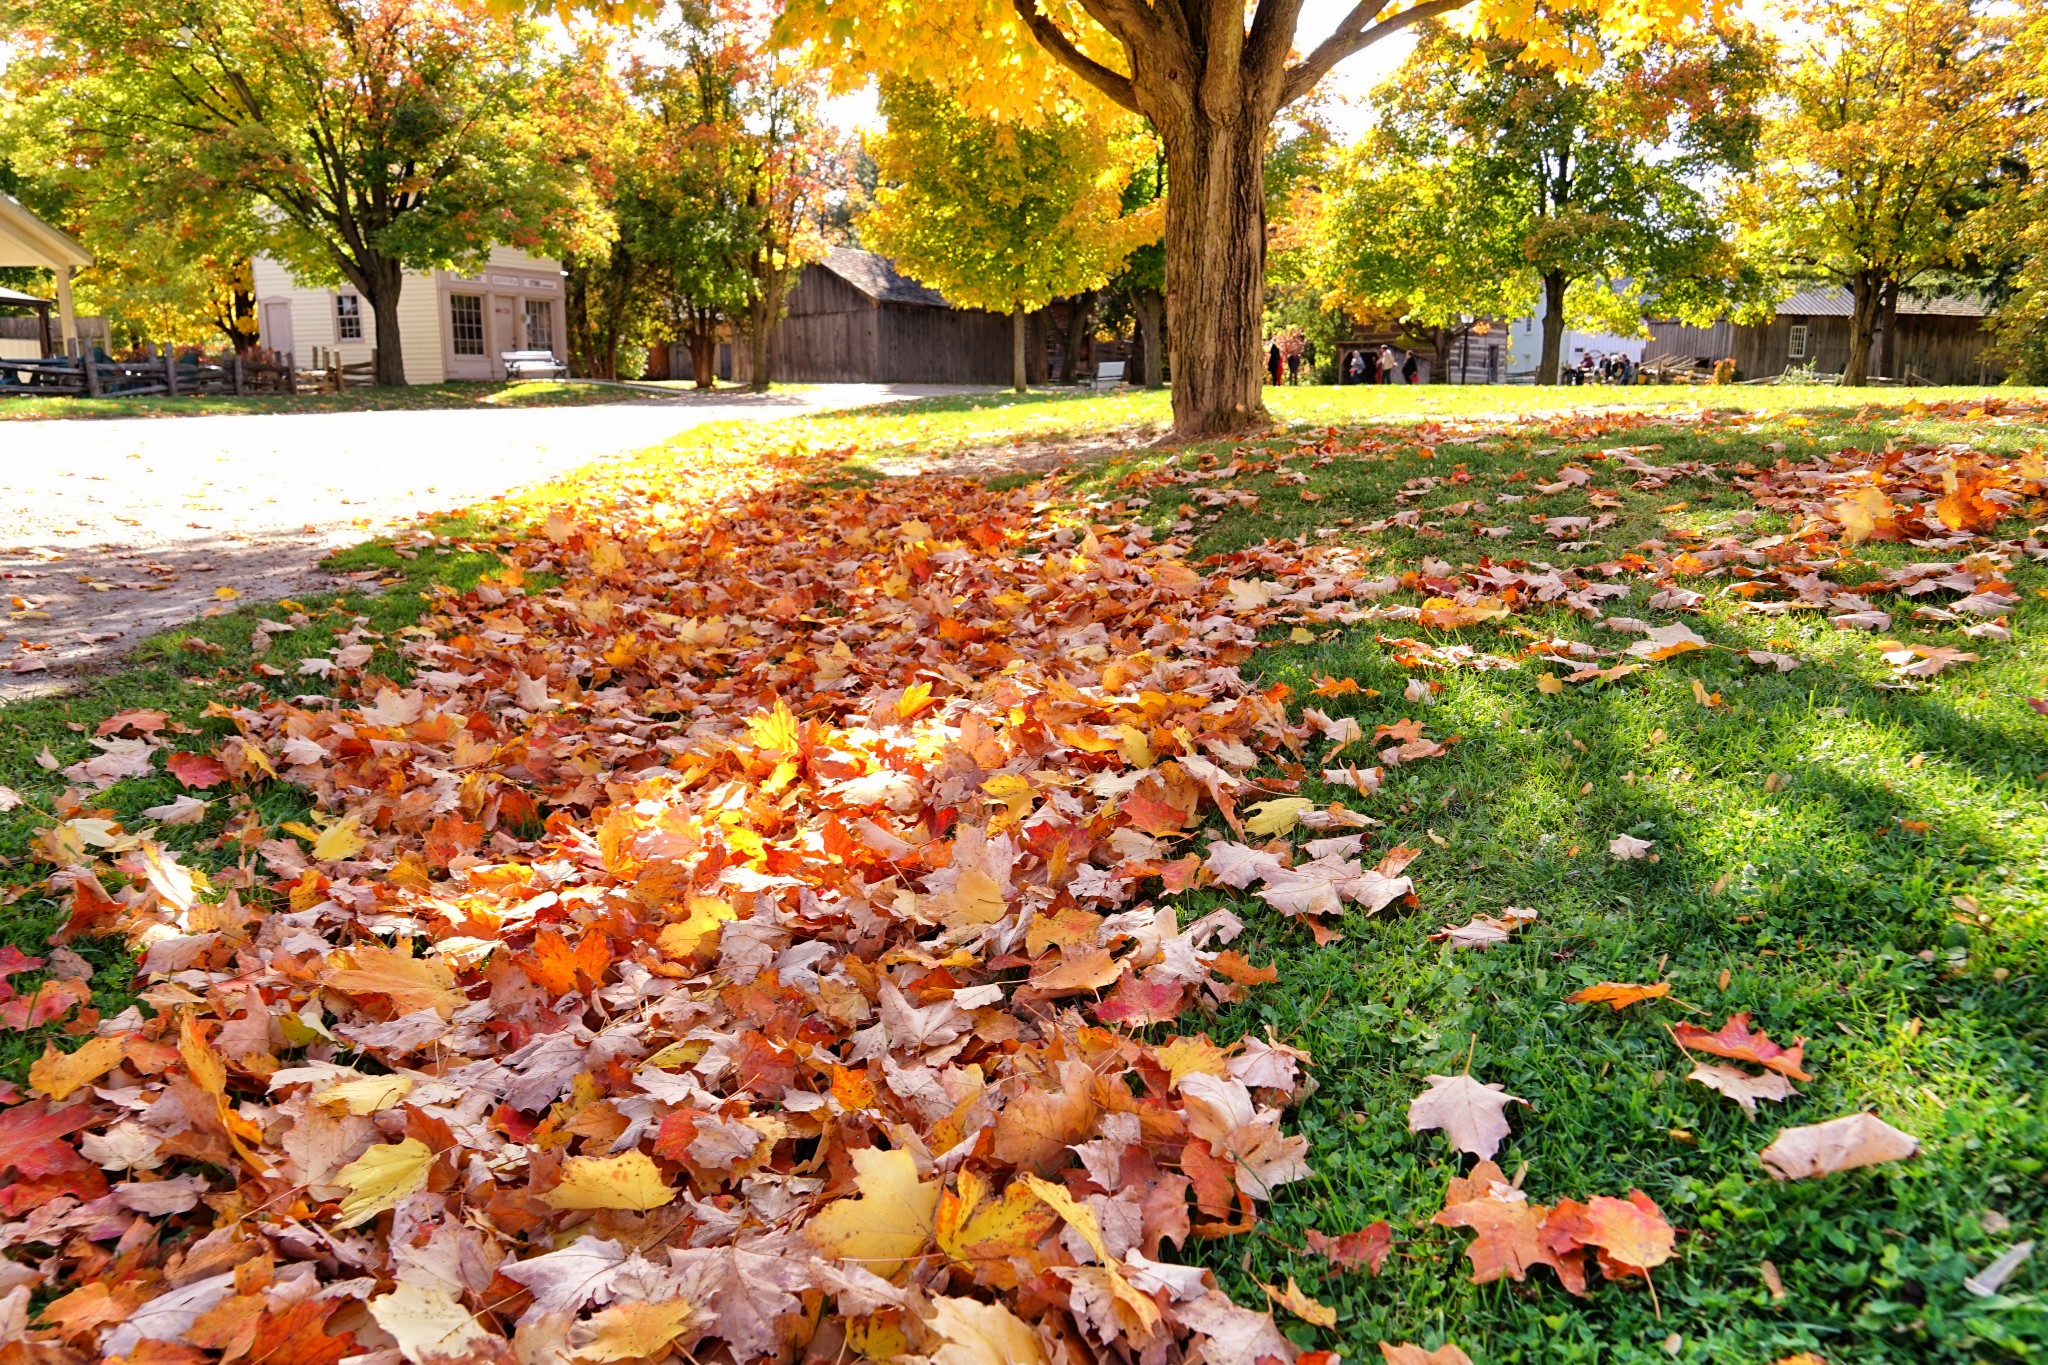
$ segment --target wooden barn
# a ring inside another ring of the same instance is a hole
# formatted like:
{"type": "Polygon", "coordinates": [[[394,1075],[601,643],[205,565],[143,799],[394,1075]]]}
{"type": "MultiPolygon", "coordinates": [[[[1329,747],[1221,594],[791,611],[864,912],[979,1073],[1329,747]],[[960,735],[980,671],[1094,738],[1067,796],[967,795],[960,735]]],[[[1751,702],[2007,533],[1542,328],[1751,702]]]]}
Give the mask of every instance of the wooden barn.
{"type": "MultiPolygon", "coordinates": [[[[1707,328],[1670,321],[1650,321],[1645,356],[1689,358],[1704,369],[1723,357],[1734,357],[1741,379],[1771,378],[1793,369],[1810,369],[1820,376],[1840,376],[1847,363],[1852,296],[1846,287],[1811,287],[1784,299],[1771,321],[1756,325],[1736,324],[1724,318],[1707,328]]],[[[2004,378],[2004,368],[1991,351],[1992,337],[1985,324],[1988,310],[1979,299],[1952,296],[1912,297],[1901,295],[1893,328],[1872,364],[1872,376],[1938,384],[1996,383],[2004,378]]]]}
{"type": "MultiPolygon", "coordinates": [[[[807,266],[789,296],[786,314],[771,338],[771,375],[777,382],[844,382],[930,384],[1008,384],[1012,375],[1011,320],[1007,315],[954,307],[939,293],[897,272],[886,258],[868,252],[836,247],[822,260],[807,266]]],[[[751,378],[751,353],[743,343],[721,351],[721,376],[743,383],[751,378]]],[[[1027,356],[1039,356],[1036,377],[1042,378],[1045,346],[1043,318],[1028,318],[1027,356]]],[[[688,374],[686,351],[677,374],[688,374]]]]}

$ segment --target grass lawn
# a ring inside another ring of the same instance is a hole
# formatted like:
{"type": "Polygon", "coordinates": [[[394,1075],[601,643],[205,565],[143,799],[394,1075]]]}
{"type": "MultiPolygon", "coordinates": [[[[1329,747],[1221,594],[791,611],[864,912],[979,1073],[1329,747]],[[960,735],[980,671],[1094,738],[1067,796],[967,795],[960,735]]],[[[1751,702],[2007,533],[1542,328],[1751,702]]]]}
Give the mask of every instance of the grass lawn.
{"type": "MultiPolygon", "coordinates": [[[[459,381],[389,388],[359,387],[341,393],[174,397],[148,395],[132,398],[0,397],[0,420],[93,419],[257,413],[301,413],[510,407],[514,408],[600,405],[661,397],[646,386],[631,388],[550,380],[513,382],[459,381]]],[[[778,392],[798,391],[807,386],[775,386],[778,392]]]]}
{"type": "MultiPolygon", "coordinates": [[[[1281,1188],[1252,1234],[1187,1245],[1241,1305],[1290,1278],[1337,1313],[1331,1329],[1279,1315],[1293,1341],[1366,1361],[1379,1341],[1458,1342],[1481,1365],[1561,1361],[1764,1365],[1806,1350],[1829,1362],[2018,1362],[2048,1353],[2048,1257],[2038,1255],[1988,1298],[1962,1281],[2048,1224],[2048,728],[2026,700],[2048,694],[2048,571],[2016,554],[2009,642],[1963,636],[1958,622],[1917,624],[1901,601],[1889,632],[1835,629],[1821,610],[1761,615],[1704,567],[1682,581],[1705,596],[1689,613],[1648,604],[1656,586],[1629,572],[1604,614],[1688,625],[1712,644],[1796,655],[1801,667],[1781,674],[1720,648],[1684,653],[1612,682],[1538,686],[1570,669],[1523,653],[1531,640],[1562,637],[1617,651],[1634,638],[1542,606],[1457,630],[1402,623],[1273,625],[1241,668],[1247,678],[1365,727],[1417,718],[1448,751],[1393,768],[1372,796],[1320,782],[1320,740],[1287,772],[1318,802],[1341,800],[1381,821],[1371,846],[1412,845],[1420,907],[1331,920],[1342,940],[1324,945],[1250,895],[1211,885],[1181,896],[1182,920],[1226,906],[1250,926],[1236,946],[1280,975],[1216,1017],[1178,1024],[1221,1041],[1268,1030],[1313,1055],[1315,1088],[1286,1121],[1308,1139],[1313,1178],[1281,1188]],[[1498,1162],[1539,1203],[1645,1191],[1679,1230],[1676,1258],[1655,1270],[1656,1305],[1639,1281],[1593,1281],[1581,1300],[1540,1269],[1524,1283],[1470,1284],[1463,1232],[1429,1225],[1451,1179],[1471,1168],[1437,1132],[1409,1133],[1404,1117],[1425,1076],[1465,1070],[1524,1099],[1498,1162]],[[1746,1012],[1775,1040],[1803,1036],[1812,1083],[1754,1119],[1694,1082],[1667,1026],[1746,1012]],[[1756,1157],[1779,1127],[1871,1110],[1922,1141],[1915,1159],[1808,1181],[1776,1183],[1756,1157]],[[1389,1221],[1394,1251],[1379,1275],[1337,1271],[1304,1248],[1307,1230],[1342,1233],[1389,1221]],[[1511,942],[1460,952],[1428,935],[1510,905],[1540,912],[1511,942]],[[1961,648],[1982,657],[1927,680],[1897,678],[1876,640],[1961,648]],[[1563,999],[1596,981],[1670,982],[1672,997],[1615,1012],[1563,999]],[[1655,859],[1615,860],[1610,839],[1651,840],[1655,859]],[[1358,693],[1315,695],[1330,678],[1356,680],[1358,693]],[[1458,663],[1455,645],[1505,666],[1458,663]]],[[[1736,389],[1309,389],[1269,391],[1280,425],[1264,438],[1089,464],[1046,489],[1045,518],[1194,532],[1192,564],[1245,579],[1275,572],[1262,545],[1356,545],[1376,576],[1538,560],[1567,570],[1801,529],[1733,485],[1734,466],[1926,443],[2014,455],[2044,447],[2043,426],[1976,407],[1986,390],[1736,389]],[[1719,472],[1635,490],[1616,447],[1663,467],[1698,460],[1719,472]],[[1615,519],[1563,544],[1529,514],[1615,519]],[[1586,485],[1532,494],[1565,467],[1592,471],[1586,485]],[[1406,507],[1421,516],[1368,530],[1406,507]]],[[[355,627],[389,677],[410,676],[392,646],[408,631],[428,631],[522,528],[450,521],[423,539],[348,552],[346,567],[390,569],[387,592],[240,610],[172,633],[81,694],[0,708],[0,778],[24,803],[0,817],[0,932],[33,953],[61,918],[32,843],[65,781],[36,760],[78,761],[101,720],[136,707],[161,708],[205,747],[236,730],[233,708],[324,688],[293,667],[355,627]],[[254,657],[250,637],[263,619],[286,623],[254,657]]],[[[792,420],[774,438],[839,457],[845,479],[819,498],[870,485],[887,457],[1138,428],[1165,419],[1163,394],[1101,396],[979,395],[792,420]]],[[[305,815],[303,794],[273,783],[161,838],[203,868],[232,867],[212,838],[232,819],[252,833],[305,815]]],[[[86,803],[133,829],[181,789],[166,775],[122,781],[86,803]]],[[[1826,575],[1840,585],[1955,553],[1867,541],[1826,575]]],[[[88,946],[100,1009],[126,1005],[132,967],[116,946],[88,946]]],[[[54,1025],[0,1041],[0,1073],[19,1083],[54,1025]]],[[[681,436],[673,451],[741,438],[721,425],[681,436]]]]}

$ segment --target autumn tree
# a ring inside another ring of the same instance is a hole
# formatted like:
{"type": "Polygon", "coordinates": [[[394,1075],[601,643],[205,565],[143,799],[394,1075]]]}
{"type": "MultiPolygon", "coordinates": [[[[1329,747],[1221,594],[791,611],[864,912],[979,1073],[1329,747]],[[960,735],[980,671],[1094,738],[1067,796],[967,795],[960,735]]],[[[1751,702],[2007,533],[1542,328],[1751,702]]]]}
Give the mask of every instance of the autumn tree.
{"type": "Polygon", "coordinates": [[[1821,0],[1798,15],[1811,37],[1786,65],[1775,109],[1765,129],[1759,169],[1738,200],[1748,248],[1793,280],[1820,280],[1848,289],[1853,303],[1844,384],[1861,384],[1883,366],[1884,339],[1891,332],[1900,291],[1963,264],[1972,247],[1971,219],[1991,201],[2016,141],[2013,44],[2022,24],[2012,13],[1961,0],[1894,0],[1878,8],[1841,0],[1821,0]]]}
{"type": "Polygon", "coordinates": [[[370,305],[375,321],[377,383],[405,382],[397,309],[406,269],[476,268],[495,243],[543,249],[579,216],[579,182],[549,152],[528,114],[543,77],[538,28],[478,0],[192,0],[173,6],[111,6],[96,0],[0,0],[0,17],[21,47],[5,78],[21,100],[21,117],[50,130],[36,142],[47,158],[27,171],[66,179],[81,204],[103,194],[142,203],[227,203],[247,209],[255,250],[277,257],[309,284],[351,284],[370,305]]]}
{"type": "MultiPolygon", "coordinates": [[[[1340,175],[1326,261],[1332,293],[1352,306],[1386,310],[1439,337],[1462,317],[1515,314],[1540,298],[1544,316],[1537,382],[1557,382],[1565,327],[1573,318],[1622,333],[1639,329],[1646,307],[1668,316],[1698,316],[1749,303],[1761,285],[1728,245],[1708,188],[1748,165],[1769,68],[1766,50],[1748,34],[1702,35],[1609,57],[1588,73],[1569,79],[1522,42],[1470,36],[1430,23],[1412,60],[1376,94],[1381,121],[1348,158],[1340,175]]],[[[1559,24],[1591,41],[1591,21],[1562,12],[1559,24]]]]}
{"type": "Polygon", "coordinates": [[[1021,392],[1027,387],[1025,316],[1058,297],[1101,287],[1133,249],[1158,235],[1158,214],[1148,208],[1125,214],[1123,192],[1149,151],[1134,129],[1103,129],[1075,104],[1030,124],[980,117],[942,90],[927,83],[893,80],[883,86],[881,108],[888,126],[875,151],[883,184],[862,224],[863,237],[907,274],[937,289],[955,304],[1012,315],[1013,384],[1021,392]]]}
{"type": "MultiPolygon", "coordinates": [[[[1017,116],[1038,111],[1050,63],[1066,68],[1109,104],[1147,118],[1163,145],[1171,191],[1166,217],[1167,297],[1173,356],[1175,427],[1185,437],[1245,428],[1262,420],[1260,380],[1265,240],[1260,165],[1279,111],[1310,95],[1340,62],[1420,22],[1470,6],[1479,25],[1499,38],[1523,42],[1529,60],[1585,69],[1597,59],[1581,34],[1566,32],[1551,13],[1516,0],[1357,0],[1328,37],[1303,51],[1296,44],[1304,0],[981,0],[942,6],[894,0],[787,0],[788,32],[818,44],[846,72],[900,75],[945,86],[972,105],[1017,116]]],[[[1720,19],[1723,0],[1587,0],[1602,16],[1602,37],[1624,48],[1720,19]]]]}

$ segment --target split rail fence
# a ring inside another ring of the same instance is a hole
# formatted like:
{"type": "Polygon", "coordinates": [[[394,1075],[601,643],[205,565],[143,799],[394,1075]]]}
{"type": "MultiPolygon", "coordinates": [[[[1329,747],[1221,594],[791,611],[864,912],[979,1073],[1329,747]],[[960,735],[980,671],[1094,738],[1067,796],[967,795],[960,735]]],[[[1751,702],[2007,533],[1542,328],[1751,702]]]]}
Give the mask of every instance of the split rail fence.
{"type": "Polygon", "coordinates": [[[276,360],[257,360],[235,355],[216,361],[177,358],[167,353],[159,358],[116,360],[99,357],[0,358],[0,396],[53,397],[225,396],[338,393],[374,383],[374,360],[346,364],[326,356],[320,365],[300,367],[291,352],[276,360]]]}

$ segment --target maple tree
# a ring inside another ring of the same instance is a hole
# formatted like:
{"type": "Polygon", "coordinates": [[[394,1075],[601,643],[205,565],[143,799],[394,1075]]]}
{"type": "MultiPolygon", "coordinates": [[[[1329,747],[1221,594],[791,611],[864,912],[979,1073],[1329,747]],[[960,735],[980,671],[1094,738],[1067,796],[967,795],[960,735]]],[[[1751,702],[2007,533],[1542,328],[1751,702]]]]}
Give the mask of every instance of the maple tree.
{"type": "Polygon", "coordinates": [[[1060,296],[1073,296],[1103,286],[1132,251],[1157,237],[1156,204],[1125,213],[1125,190],[1151,151],[1131,126],[1100,128],[1086,108],[1063,104],[1036,124],[1006,123],[977,116],[936,86],[892,79],[884,85],[880,104],[888,130],[873,146],[881,183],[860,225],[864,238],[905,273],[937,289],[956,305],[1004,313],[1011,317],[1013,387],[1027,388],[1026,315],[1060,296]]]}
{"type": "MultiPolygon", "coordinates": [[[[1594,60],[1582,34],[1569,33],[1549,11],[1508,0],[1423,0],[1395,9],[1383,0],[1361,0],[1312,49],[1296,51],[1301,0],[1264,0],[1255,7],[1198,0],[1112,0],[1081,6],[1016,0],[940,8],[891,0],[790,0],[785,9],[786,32],[817,45],[842,71],[900,76],[943,85],[978,107],[1013,115],[1035,112],[1056,66],[1111,105],[1146,117],[1164,147],[1170,191],[1166,216],[1167,321],[1173,340],[1175,430],[1184,437],[1242,429],[1260,420],[1265,228],[1261,167],[1273,122],[1280,111],[1308,97],[1343,60],[1426,20],[1470,5],[1477,22],[1501,38],[1527,42],[1533,59],[1583,68],[1594,60]]],[[[1602,6],[1605,36],[1624,47],[1719,20],[1721,6],[1668,0],[1602,6]]]]}
{"type": "Polygon", "coordinates": [[[1733,204],[1745,233],[1744,249],[1792,279],[1820,280],[1847,288],[1853,301],[1843,382],[1860,385],[1891,362],[1885,350],[1901,291],[1963,264],[1974,243],[1969,221],[1985,207],[2016,144],[2012,50],[2017,18],[1964,0],[1905,0],[1876,9],[1840,0],[1817,0],[1794,11],[1809,37],[1778,76],[1776,107],[1764,130],[1756,175],[1740,187],[1733,204]]]}
{"type": "Polygon", "coordinates": [[[568,233],[584,209],[575,176],[552,157],[526,114],[542,74],[538,28],[474,0],[298,0],[283,4],[209,0],[171,10],[114,10],[90,0],[38,0],[0,13],[22,48],[6,70],[25,117],[51,130],[39,141],[55,163],[202,203],[217,199],[242,211],[250,249],[275,256],[311,285],[350,283],[370,305],[375,321],[377,383],[404,383],[398,312],[404,270],[480,266],[493,244],[540,248],[568,233]]]}
{"type": "MultiPolygon", "coordinates": [[[[1705,319],[1747,306],[1760,283],[1726,244],[1709,192],[1716,179],[1745,169],[1756,137],[1756,110],[1769,70],[1765,49],[1753,32],[1696,34],[1609,56],[1588,72],[1560,73],[1539,46],[1498,37],[1474,37],[1433,22],[1424,26],[1416,53],[1375,95],[1382,118],[1343,162],[1322,271],[1335,299],[1357,308],[1386,310],[1427,328],[1449,329],[1462,318],[1519,316],[1540,296],[1544,317],[1537,383],[1558,382],[1563,333],[1573,320],[1622,333],[1640,330],[1645,313],[1705,319]]],[[[1590,39],[1593,20],[1567,7],[1555,15],[1562,30],[1590,39]]]]}

